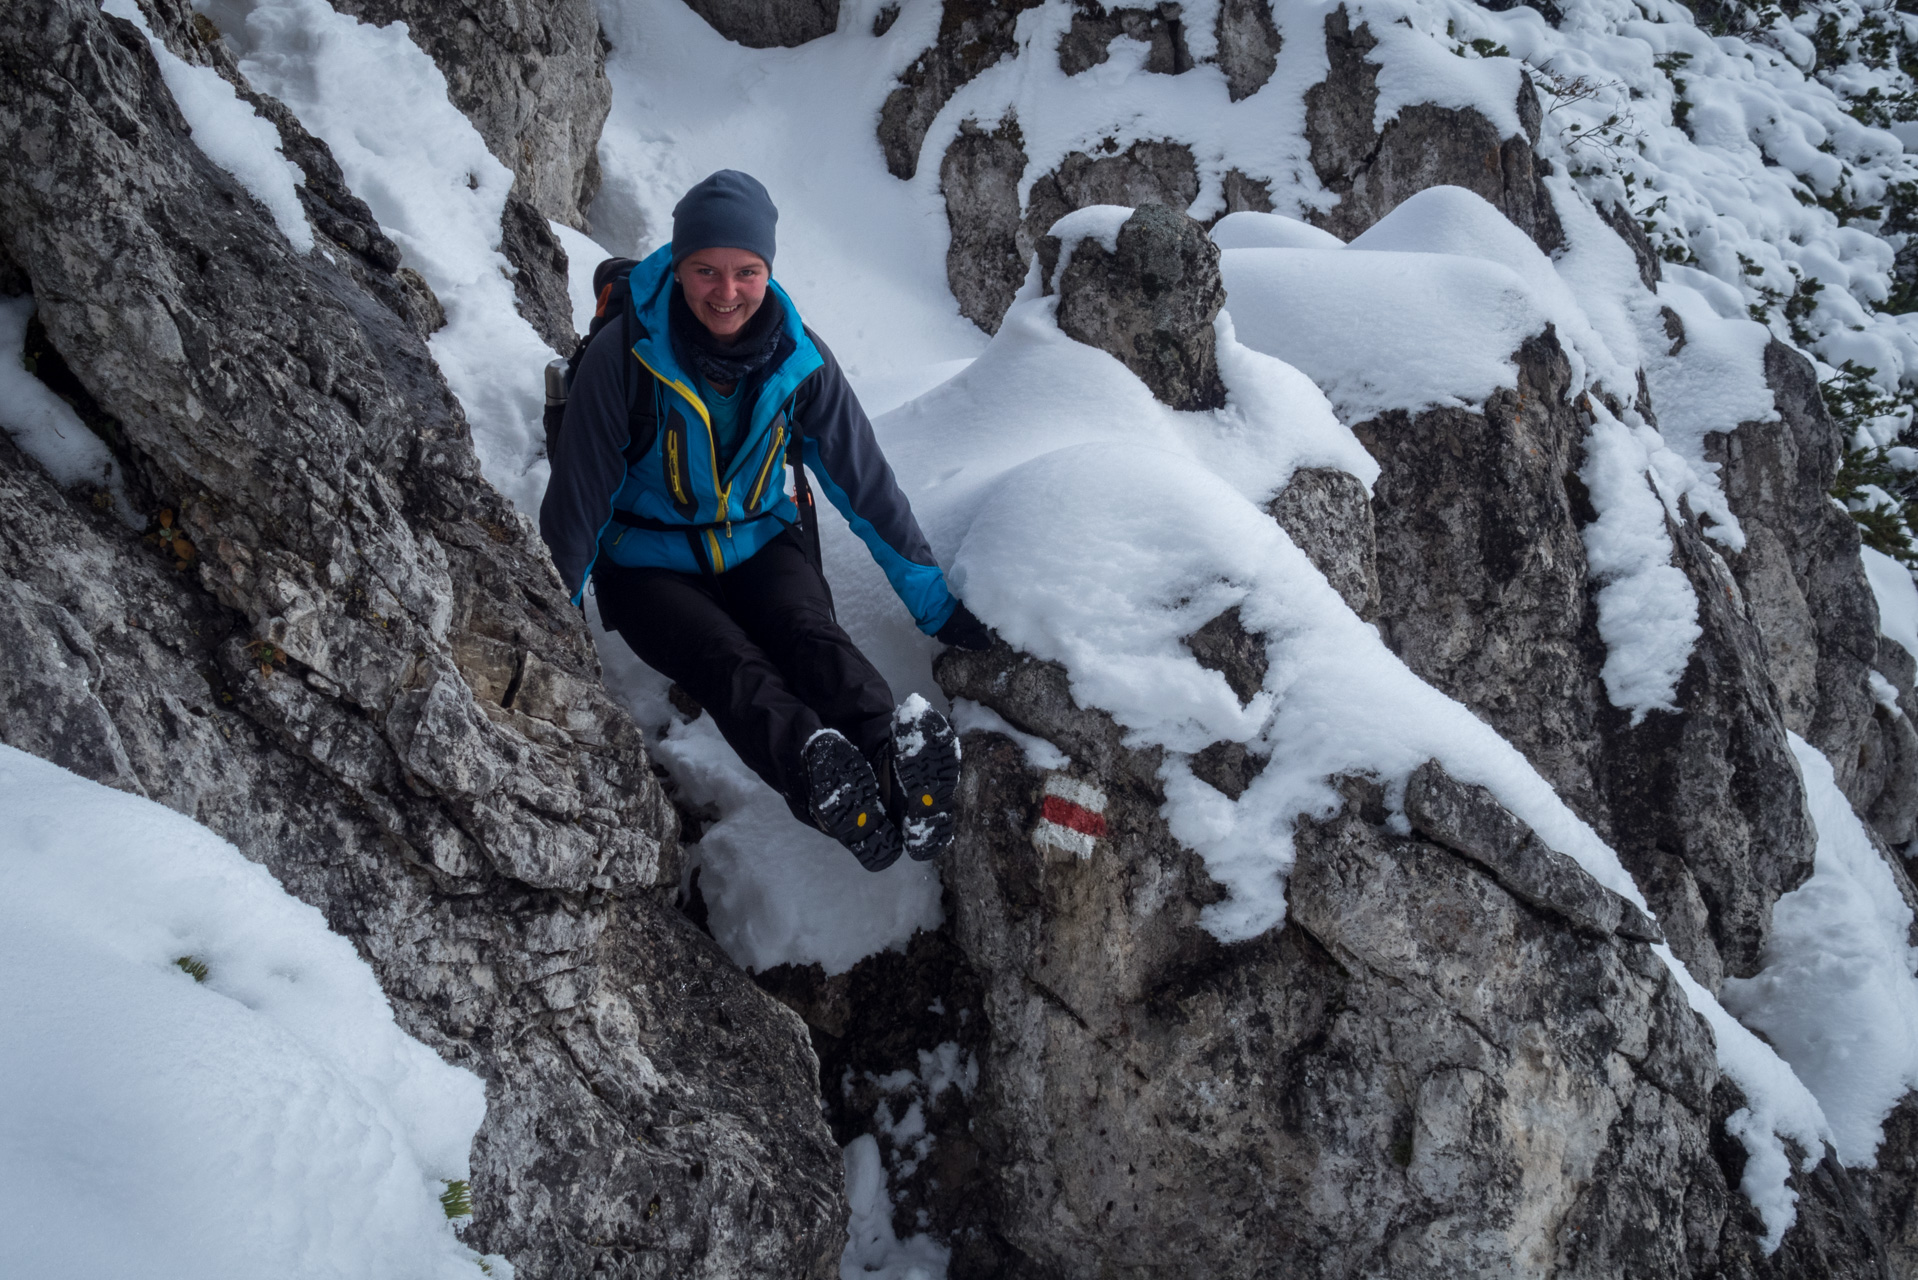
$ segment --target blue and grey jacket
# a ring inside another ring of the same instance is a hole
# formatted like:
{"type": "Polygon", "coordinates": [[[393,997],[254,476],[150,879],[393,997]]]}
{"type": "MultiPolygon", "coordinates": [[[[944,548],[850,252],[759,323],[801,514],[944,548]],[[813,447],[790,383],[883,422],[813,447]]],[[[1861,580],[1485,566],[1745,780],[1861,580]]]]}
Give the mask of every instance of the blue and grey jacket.
{"type": "Polygon", "coordinates": [[[957,605],[851,387],[830,351],[801,321],[795,306],[776,282],[767,286],[784,310],[784,333],[770,365],[747,382],[746,430],[730,464],[721,471],[710,418],[693,378],[675,356],[668,320],[673,285],[669,245],[636,265],[630,277],[633,305],[630,348],[603,332],[582,357],[565,413],[540,514],[541,533],[576,604],[600,558],[628,567],[661,567],[689,573],[722,573],[748,559],[798,518],[797,506],[786,491],[788,445],[797,431],[805,465],[866,545],[923,633],[933,634],[950,619],[957,605]],[[635,423],[644,424],[649,405],[654,429],[643,453],[632,449],[635,423]]]}

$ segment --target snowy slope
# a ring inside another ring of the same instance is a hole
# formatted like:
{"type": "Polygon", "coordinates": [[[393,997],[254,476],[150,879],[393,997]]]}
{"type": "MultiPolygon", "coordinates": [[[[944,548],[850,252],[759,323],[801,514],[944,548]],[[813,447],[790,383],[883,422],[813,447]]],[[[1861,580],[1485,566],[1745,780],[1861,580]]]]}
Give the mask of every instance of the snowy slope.
{"type": "Polygon", "coordinates": [[[471,1280],[479,1256],[458,1241],[438,1199],[451,1181],[467,1177],[467,1151],[486,1110],[482,1082],[402,1033],[370,969],[312,908],[291,899],[265,871],[199,825],[150,801],[111,790],[8,747],[0,747],[0,809],[8,818],[0,849],[0,961],[9,977],[0,996],[0,1202],[0,1253],[9,1274],[56,1277],[127,1276],[205,1280],[259,1276],[471,1280]]]}

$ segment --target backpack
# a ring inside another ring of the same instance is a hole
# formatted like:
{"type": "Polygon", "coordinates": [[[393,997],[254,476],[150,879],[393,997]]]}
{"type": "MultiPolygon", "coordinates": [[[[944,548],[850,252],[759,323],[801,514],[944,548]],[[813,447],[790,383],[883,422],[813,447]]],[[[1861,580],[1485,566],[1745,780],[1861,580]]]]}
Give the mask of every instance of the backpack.
{"type": "MultiPolygon", "coordinates": [[[[562,428],[568,394],[588,346],[617,317],[623,345],[631,346],[630,331],[634,307],[630,291],[630,274],[639,261],[621,256],[604,260],[594,269],[593,284],[597,307],[586,334],[580,339],[570,357],[549,361],[545,375],[546,400],[543,419],[547,458],[553,458],[562,428]]],[[[824,577],[816,508],[802,457],[803,436],[794,422],[786,459],[795,477],[795,491],[804,548],[815,569],[824,577]]],[[[629,401],[629,441],[623,452],[629,467],[650,451],[657,432],[657,421],[648,398],[634,393],[629,401]]]]}

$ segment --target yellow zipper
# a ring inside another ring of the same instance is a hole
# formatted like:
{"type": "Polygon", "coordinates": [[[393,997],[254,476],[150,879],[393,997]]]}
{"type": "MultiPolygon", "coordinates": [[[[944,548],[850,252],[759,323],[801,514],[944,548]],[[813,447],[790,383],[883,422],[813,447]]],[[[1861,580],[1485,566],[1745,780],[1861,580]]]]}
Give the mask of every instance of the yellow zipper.
{"type": "Polygon", "coordinates": [[[783,444],[784,424],[783,419],[776,428],[772,448],[748,498],[746,508],[748,512],[754,511],[757,507],[775,461],[779,458],[783,444]]]}
{"type": "Polygon", "coordinates": [[[681,480],[681,463],[676,435],[669,430],[666,439],[667,460],[676,499],[683,505],[690,502],[681,480]]]}
{"type": "MultiPolygon", "coordinates": [[[[680,394],[698,413],[708,432],[709,450],[719,503],[716,519],[727,523],[730,537],[729,509],[731,484],[720,484],[716,439],[708,410],[698,394],[681,382],[664,377],[635,352],[635,358],[656,378],[680,394]]],[[[682,502],[690,501],[683,492],[679,495],[682,502]]]]}

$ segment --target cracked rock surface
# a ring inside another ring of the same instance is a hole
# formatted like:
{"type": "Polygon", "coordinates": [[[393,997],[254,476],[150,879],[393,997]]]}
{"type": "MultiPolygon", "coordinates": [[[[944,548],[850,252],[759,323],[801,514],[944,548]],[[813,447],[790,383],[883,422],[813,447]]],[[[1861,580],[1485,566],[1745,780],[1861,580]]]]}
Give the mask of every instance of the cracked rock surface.
{"type": "Polygon", "coordinates": [[[0,606],[17,629],[0,662],[0,737],[98,780],[151,797],[211,826],[324,913],[374,967],[405,1030],[486,1079],[489,1110],[473,1151],[474,1244],[515,1259],[525,1275],[832,1275],[846,1221],[839,1155],[817,1110],[816,1063],[799,1021],[760,992],[669,904],[678,864],[676,827],[637,730],[603,690],[592,647],[530,525],[481,479],[463,418],[427,353],[392,262],[346,200],[334,212],[344,239],[315,219],[334,257],[295,255],[250,196],[192,145],[141,33],[79,0],[31,0],[0,47],[0,134],[13,160],[0,175],[0,274],[33,290],[52,346],[126,438],[126,465],[171,510],[195,550],[185,570],[135,533],[72,501],[8,445],[0,453],[9,518],[0,534],[0,606]]]}

